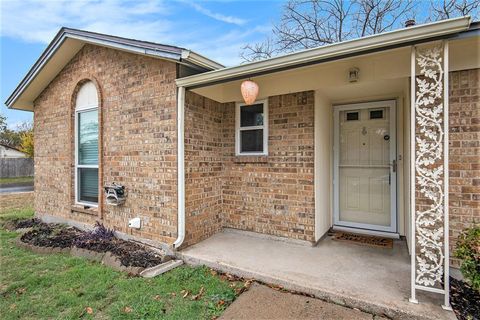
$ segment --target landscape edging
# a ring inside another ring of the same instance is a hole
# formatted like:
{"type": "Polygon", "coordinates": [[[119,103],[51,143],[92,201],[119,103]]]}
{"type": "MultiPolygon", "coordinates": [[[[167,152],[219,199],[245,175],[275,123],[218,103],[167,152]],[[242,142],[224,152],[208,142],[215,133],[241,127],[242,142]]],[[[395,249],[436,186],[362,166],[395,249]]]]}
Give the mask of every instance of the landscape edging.
{"type": "Polygon", "coordinates": [[[84,258],[88,260],[95,261],[112,268],[117,271],[124,272],[132,275],[146,277],[141,273],[145,270],[149,270],[155,268],[159,268],[164,265],[168,264],[171,260],[165,261],[155,266],[148,268],[128,266],[124,266],[121,262],[120,259],[109,251],[102,253],[87,249],[75,247],[77,246],[64,248],[58,247],[44,247],[31,244],[22,241],[21,237],[17,237],[15,241],[16,245],[20,247],[31,251],[35,253],[43,254],[62,253],[68,253],[72,256],[84,258]]]}

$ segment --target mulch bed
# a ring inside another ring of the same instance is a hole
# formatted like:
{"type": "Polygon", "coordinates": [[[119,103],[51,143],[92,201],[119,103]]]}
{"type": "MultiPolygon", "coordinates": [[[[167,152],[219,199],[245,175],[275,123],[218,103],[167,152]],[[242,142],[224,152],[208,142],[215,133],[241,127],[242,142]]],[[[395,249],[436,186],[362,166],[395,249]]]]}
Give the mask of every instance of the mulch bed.
{"type": "Polygon", "coordinates": [[[42,222],[38,219],[36,218],[33,218],[29,219],[16,219],[8,221],[6,221],[2,226],[8,230],[13,230],[31,228],[40,224],[42,222]]]}
{"type": "Polygon", "coordinates": [[[32,225],[33,229],[27,232],[21,236],[21,241],[37,246],[44,247],[54,247],[65,248],[72,247],[76,239],[81,235],[82,231],[75,228],[70,227],[66,227],[62,225],[58,224],[48,224],[40,222],[36,225],[32,225]]]}
{"type": "Polygon", "coordinates": [[[31,228],[41,223],[42,222],[38,219],[36,218],[33,218],[29,219],[16,219],[12,221],[12,226],[16,229],[31,228]]]}
{"type": "Polygon", "coordinates": [[[462,281],[450,277],[451,293],[451,297],[450,299],[452,307],[456,315],[459,320],[480,320],[480,292],[479,292],[472,288],[466,283],[462,281]]]}
{"type": "Polygon", "coordinates": [[[164,262],[164,258],[160,255],[152,251],[146,249],[142,246],[131,242],[115,238],[108,240],[91,240],[87,242],[76,244],[77,247],[90,250],[97,252],[110,252],[119,258],[123,266],[129,266],[147,268],[152,267],[164,262]]]}
{"type": "Polygon", "coordinates": [[[116,238],[113,231],[106,228],[102,225],[97,223],[95,230],[87,232],[75,228],[60,224],[44,223],[37,219],[27,219],[15,221],[11,225],[12,229],[32,228],[33,229],[23,234],[20,239],[23,242],[34,246],[54,248],[70,248],[75,247],[101,253],[109,252],[120,260],[121,264],[126,267],[149,268],[155,266],[172,259],[171,257],[149,249],[137,243],[116,238]]]}

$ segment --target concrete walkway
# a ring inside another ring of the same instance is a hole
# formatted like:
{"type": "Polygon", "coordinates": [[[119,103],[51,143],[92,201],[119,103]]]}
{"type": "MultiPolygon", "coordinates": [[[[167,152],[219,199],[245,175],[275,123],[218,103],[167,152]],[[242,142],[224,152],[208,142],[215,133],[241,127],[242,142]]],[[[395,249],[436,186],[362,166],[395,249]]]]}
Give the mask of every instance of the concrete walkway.
{"type": "Polygon", "coordinates": [[[187,264],[204,265],[240,276],[256,279],[263,282],[280,285],[288,289],[311,294],[321,299],[359,309],[372,314],[383,315],[397,319],[455,319],[453,312],[444,311],[441,307],[442,299],[440,295],[422,292],[417,294],[420,304],[416,305],[408,302],[410,291],[410,260],[405,243],[401,241],[395,241],[393,249],[375,248],[331,240],[328,236],[315,247],[311,247],[274,240],[252,234],[228,229],[180,252],[180,254],[187,264]]]}
{"type": "Polygon", "coordinates": [[[24,182],[6,183],[0,184],[0,194],[6,194],[22,192],[29,192],[34,191],[34,185],[33,181],[29,181],[31,182],[24,182]]]}
{"type": "Polygon", "coordinates": [[[28,186],[24,186],[8,187],[1,187],[0,190],[0,194],[7,194],[25,192],[30,192],[34,190],[34,186],[32,185],[28,186]]]}
{"type": "MultiPolygon", "coordinates": [[[[259,320],[266,319],[276,319],[291,320],[306,319],[337,320],[341,319],[348,320],[370,320],[374,319],[373,315],[357,310],[322,301],[317,299],[285,292],[280,292],[263,285],[253,284],[251,288],[240,296],[224,313],[219,319],[224,320],[243,319],[248,320],[255,319],[259,320]]],[[[380,318],[374,317],[379,320],[380,318]]]]}

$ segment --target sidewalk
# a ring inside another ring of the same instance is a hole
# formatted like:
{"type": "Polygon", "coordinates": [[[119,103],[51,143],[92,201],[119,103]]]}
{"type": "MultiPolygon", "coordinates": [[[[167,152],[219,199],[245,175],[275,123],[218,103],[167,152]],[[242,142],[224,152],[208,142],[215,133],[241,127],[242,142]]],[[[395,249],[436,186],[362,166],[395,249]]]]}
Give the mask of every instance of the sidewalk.
{"type": "Polygon", "coordinates": [[[224,313],[220,318],[221,320],[240,319],[276,319],[295,320],[300,319],[345,320],[358,320],[387,319],[379,317],[357,310],[322,301],[322,300],[275,290],[266,286],[258,284],[253,284],[251,288],[240,296],[224,313]]]}

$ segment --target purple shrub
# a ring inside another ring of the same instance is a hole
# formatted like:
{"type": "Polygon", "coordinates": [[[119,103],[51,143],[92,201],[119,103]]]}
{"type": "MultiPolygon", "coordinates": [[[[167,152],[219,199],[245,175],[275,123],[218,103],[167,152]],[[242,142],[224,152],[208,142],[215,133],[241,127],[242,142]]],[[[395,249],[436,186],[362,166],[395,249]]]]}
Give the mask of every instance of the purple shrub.
{"type": "Polygon", "coordinates": [[[104,225],[97,221],[95,227],[93,231],[85,232],[80,237],[76,239],[74,245],[80,248],[83,248],[101,252],[105,252],[109,250],[113,244],[112,242],[115,238],[113,230],[105,227],[104,225]]]}

